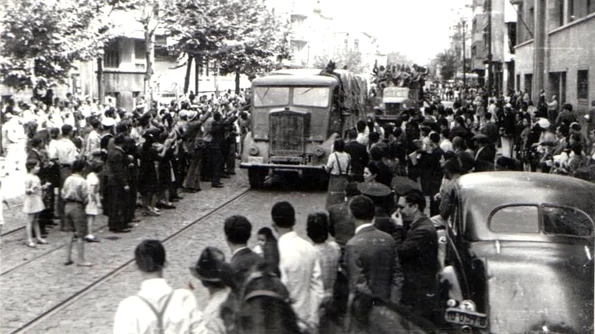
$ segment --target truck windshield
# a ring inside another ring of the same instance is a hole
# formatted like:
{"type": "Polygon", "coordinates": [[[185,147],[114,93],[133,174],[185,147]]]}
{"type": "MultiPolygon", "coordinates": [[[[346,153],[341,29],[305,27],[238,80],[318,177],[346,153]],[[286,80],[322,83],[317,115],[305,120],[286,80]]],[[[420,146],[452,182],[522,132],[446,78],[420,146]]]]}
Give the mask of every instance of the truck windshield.
{"type": "Polygon", "coordinates": [[[323,108],[328,107],[329,101],[329,95],[330,91],[329,87],[294,87],[293,102],[294,105],[315,107],[319,107],[323,108]]]}
{"type": "Polygon", "coordinates": [[[254,107],[279,106],[284,106],[289,104],[289,87],[254,87],[254,107]]]}

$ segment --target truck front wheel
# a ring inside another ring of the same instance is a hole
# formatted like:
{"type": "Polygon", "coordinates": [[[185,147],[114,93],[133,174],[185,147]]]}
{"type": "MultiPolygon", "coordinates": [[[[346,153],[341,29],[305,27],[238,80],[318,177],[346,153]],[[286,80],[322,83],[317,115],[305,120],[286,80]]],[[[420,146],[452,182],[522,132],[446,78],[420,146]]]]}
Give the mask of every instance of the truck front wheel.
{"type": "Polygon", "coordinates": [[[262,187],[264,183],[266,175],[268,174],[268,170],[254,169],[249,169],[248,172],[249,183],[251,188],[257,189],[262,187]]]}

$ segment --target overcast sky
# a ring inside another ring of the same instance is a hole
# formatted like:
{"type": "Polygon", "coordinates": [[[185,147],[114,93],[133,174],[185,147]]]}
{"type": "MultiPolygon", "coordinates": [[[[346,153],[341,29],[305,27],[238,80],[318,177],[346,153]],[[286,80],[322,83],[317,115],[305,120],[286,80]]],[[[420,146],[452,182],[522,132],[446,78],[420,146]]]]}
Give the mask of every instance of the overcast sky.
{"type": "Polygon", "coordinates": [[[332,3],[333,11],[332,15],[334,19],[350,26],[369,33],[377,37],[381,52],[397,51],[405,55],[411,60],[421,65],[428,63],[436,54],[445,50],[449,44],[450,29],[457,20],[458,13],[471,13],[470,8],[458,10],[472,3],[472,0],[348,0],[326,0],[332,3]]]}

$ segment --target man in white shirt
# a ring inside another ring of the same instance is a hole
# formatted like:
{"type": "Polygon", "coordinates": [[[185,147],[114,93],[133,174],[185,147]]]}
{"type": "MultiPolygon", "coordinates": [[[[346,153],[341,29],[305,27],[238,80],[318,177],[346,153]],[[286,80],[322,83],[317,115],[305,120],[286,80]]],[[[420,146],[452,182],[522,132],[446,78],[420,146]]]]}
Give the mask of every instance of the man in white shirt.
{"type": "Polygon", "coordinates": [[[293,228],[295,224],[295,210],[289,202],[278,202],[273,207],[271,212],[274,228],[279,235],[278,246],[280,259],[279,264],[279,269],[281,273],[281,280],[288,289],[293,308],[300,321],[300,327],[303,331],[315,333],[319,322],[319,308],[324,296],[324,288],[321,273],[321,269],[315,248],[309,242],[297,235],[293,228]]]}
{"type": "Polygon", "coordinates": [[[7,122],[2,125],[2,146],[6,152],[5,171],[9,173],[15,170],[19,170],[24,167],[26,157],[25,148],[25,140],[26,136],[24,130],[24,128],[19,119],[19,117],[11,113],[6,113],[7,122]]]}
{"type": "Polygon", "coordinates": [[[136,263],[144,278],[139,292],[135,295],[127,298],[120,302],[114,319],[114,334],[145,333],[201,333],[203,317],[198,307],[195,297],[192,292],[186,289],[172,289],[163,277],[163,269],[166,258],[165,249],[159,240],[144,240],[135,248],[135,255],[136,263]]]}
{"type": "MultiPolygon", "coordinates": [[[[77,149],[71,138],[72,136],[73,127],[65,123],[61,128],[62,132],[62,138],[55,143],[55,145],[50,145],[48,154],[50,160],[58,164],[60,168],[60,190],[63,186],[65,181],[72,173],[71,169],[73,162],[77,159],[78,153],[77,149]]],[[[58,210],[58,214],[61,218],[60,225],[60,229],[65,232],[69,229],[64,222],[64,201],[59,197],[58,210]]]]}
{"type": "Polygon", "coordinates": [[[450,132],[451,131],[447,128],[440,130],[440,140],[439,145],[441,149],[445,152],[454,152],[453,146],[452,143],[449,138],[450,132]]]}

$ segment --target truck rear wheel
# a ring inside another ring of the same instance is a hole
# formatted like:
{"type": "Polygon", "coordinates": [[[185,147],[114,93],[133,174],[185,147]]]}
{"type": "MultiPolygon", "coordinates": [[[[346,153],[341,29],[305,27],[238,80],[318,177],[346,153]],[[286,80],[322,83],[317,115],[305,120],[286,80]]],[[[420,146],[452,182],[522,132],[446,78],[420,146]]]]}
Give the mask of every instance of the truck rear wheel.
{"type": "Polygon", "coordinates": [[[268,174],[268,170],[254,169],[249,169],[248,172],[249,183],[251,188],[257,189],[262,187],[264,183],[266,175],[268,174]]]}

